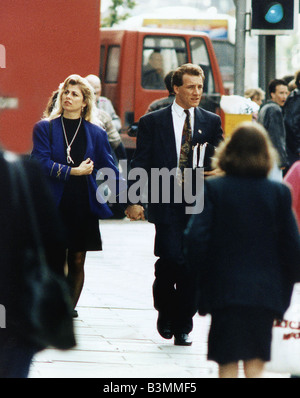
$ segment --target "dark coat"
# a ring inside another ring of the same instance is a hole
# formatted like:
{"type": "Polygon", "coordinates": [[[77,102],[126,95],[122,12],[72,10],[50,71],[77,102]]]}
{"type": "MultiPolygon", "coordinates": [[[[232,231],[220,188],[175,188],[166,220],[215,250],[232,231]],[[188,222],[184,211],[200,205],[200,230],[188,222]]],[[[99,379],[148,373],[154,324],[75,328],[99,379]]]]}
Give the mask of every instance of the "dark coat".
{"type": "Polygon", "coordinates": [[[263,178],[245,178],[230,176],[208,179],[205,184],[204,209],[202,213],[192,216],[185,232],[185,253],[190,266],[199,271],[199,285],[203,301],[200,306],[205,305],[208,312],[233,305],[265,308],[273,311],[281,316],[289,306],[293,283],[300,281],[300,240],[296,222],[291,207],[291,193],[286,185],[263,178]]]}
{"type": "Polygon", "coordinates": [[[287,153],[290,167],[295,161],[300,160],[300,90],[295,88],[288,97],[284,107],[284,119],[286,130],[286,139],[287,153]]]}
{"type": "Polygon", "coordinates": [[[276,102],[269,100],[265,105],[263,105],[259,112],[257,121],[263,125],[267,131],[272,142],[279,155],[280,161],[280,167],[288,167],[288,162],[286,150],[286,134],[283,115],[282,109],[276,102]]]}
{"type": "MultiPolygon", "coordinates": [[[[131,169],[138,168],[142,168],[148,173],[149,181],[149,199],[151,196],[151,169],[155,168],[160,169],[165,168],[170,171],[177,167],[177,155],[175,137],[172,116],[172,105],[162,109],[146,114],[140,119],[138,127],[137,146],[131,165],[131,169]]],[[[192,145],[198,144],[203,144],[206,142],[216,147],[222,139],[223,133],[221,126],[221,120],[219,116],[200,108],[195,108],[194,131],[192,145]]],[[[149,202],[148,208],[149,214],[148,218],[150,222],[157,223],[167,223],[170,217],[172,202],[172,196],[169,203],[153,203],[149,202]]],[[[133,182],[128,181],[128,186],[133,182]]]]}
{"type": "MultiPolygon", "coordinates": [[[[26,336],[21,335],[23,330],[18,310],[20,303],[23,299],[20,295],[20,284],[22,284],[22,273],[20,268],[23,259],[22,256],[24,248],[29,247],[34,247],[33,238],[31,231],[30,220],[26,206],[24,197],[18,198],[18,205],[16,209],[14,202],[14,196],[19,187],[13,185],[8,172],[7,163],[3,157],[3,152],[0,152],[0,183],[1,187],[0,204],[0,223],[1,227],[0,238],[0,250],[1,254],[0,265],[0,304],[4,306],[6,311],[6,328],[0,329],[0,344],[6,339],[16,335],[21,342],[26,336]]],[[[45,248],[45,253],[50,267],[54,271],[62,276],[64,275],[65,255],[66,246],[63,228],[51,193],[38,163],[27,159],[23,159],[23,166],[28,178],[31,194],[39,225],[40,236],[45,248]]]]}

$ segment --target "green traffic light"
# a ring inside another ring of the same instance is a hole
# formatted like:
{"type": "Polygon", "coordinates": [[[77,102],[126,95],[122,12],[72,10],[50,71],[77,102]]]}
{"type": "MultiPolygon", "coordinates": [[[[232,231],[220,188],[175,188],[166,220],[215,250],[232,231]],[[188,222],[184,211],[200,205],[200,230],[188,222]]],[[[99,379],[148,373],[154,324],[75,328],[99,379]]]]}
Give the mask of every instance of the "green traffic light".
{"type": "Polygon", "coordinates": [[[274,23],[273,24],[280,22],[283,19],[284,15],[284,11],[281,3],[275,2],[269,7],[269,8],[266,14],[265,15],[265,20],[270,23],[274,23]]]}

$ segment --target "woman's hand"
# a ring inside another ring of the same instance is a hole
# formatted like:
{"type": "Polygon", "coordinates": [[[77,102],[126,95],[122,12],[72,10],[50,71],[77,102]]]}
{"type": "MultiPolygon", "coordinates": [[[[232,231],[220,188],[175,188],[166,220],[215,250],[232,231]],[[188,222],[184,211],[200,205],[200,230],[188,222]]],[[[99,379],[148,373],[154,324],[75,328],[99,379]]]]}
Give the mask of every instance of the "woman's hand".
{"type": "Polygon", "coordinates": [[[92,174],[94,168],[94,164],[92,160],[89,158],[88,158],[82,162],[81,163],[78,167],[75,167],[71,168],[71,170],[70,174],[75,176],[79,176],[88,175],[92,174]]]}

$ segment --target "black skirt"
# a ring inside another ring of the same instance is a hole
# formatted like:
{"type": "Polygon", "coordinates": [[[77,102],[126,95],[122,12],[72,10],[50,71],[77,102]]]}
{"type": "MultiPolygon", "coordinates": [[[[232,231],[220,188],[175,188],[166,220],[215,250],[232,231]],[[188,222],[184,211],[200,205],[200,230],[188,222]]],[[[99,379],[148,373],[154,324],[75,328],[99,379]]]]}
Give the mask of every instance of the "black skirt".
{"type": "Polygon", "coordinates": [[[66,232],[68,249],[74,251],[91,251],[102,250],[102,243],[100,234],[98,217],[93,214],[90,209],[88,193],[87,180],[85,176],[81,177],[71,177],[65,185],[65,188],[59,208],[62,220],[64,224],[66,232]]]}
{"type": "Polygon", "coordinates": [[[266,309],[245,307],[229,307],[221,310],[213,311],[211,318],[211,324],[208,341],[208,353],[207,358],[218,363],[218,364],[223,365],[234,362],[243,361],[254,359],[260,359],[263,361],[269,361],[270,359],[273,321],[276,317],[272,311],[266,309]]]}

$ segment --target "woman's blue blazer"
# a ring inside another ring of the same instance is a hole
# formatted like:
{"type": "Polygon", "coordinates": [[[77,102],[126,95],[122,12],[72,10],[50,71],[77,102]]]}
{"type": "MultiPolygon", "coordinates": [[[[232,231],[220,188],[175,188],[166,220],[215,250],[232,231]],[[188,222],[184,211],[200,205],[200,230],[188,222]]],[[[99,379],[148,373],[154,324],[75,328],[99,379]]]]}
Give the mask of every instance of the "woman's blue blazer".
{"type": "MultiPolygon", "coordinates": [[[[42,120],[35,124],[33,131],[33,144],[32,157],[38,160],[41,164],[44,173],[48,176],[50,185],[57,205],[59,204],[63,193],[65,183],[69,180],[70,176],[71,166],[66,164],[66,155],[62,125],[60,117],[51,120],[51,128],[48,120],[42,120]]],[[[124,188],[124,179],[120,176],[119,171],[115,165],[112,155],[106,132],[101,128],[83,119],[82,121],[86,134],[86,139],[87,143],[86,150],[85,159],[90,158],[94,163],[94,170],[92,174],[87,176],[89,199],[91,211],[101,219],[111,217],[112,213],[104,198],[101,195],[96,182],[97,172],[102,169],[110,169],[114,178],[114,183],[109,187],[113,186],[114,193],[118,196],[120,189],[120,183],[124,188]]]]}

